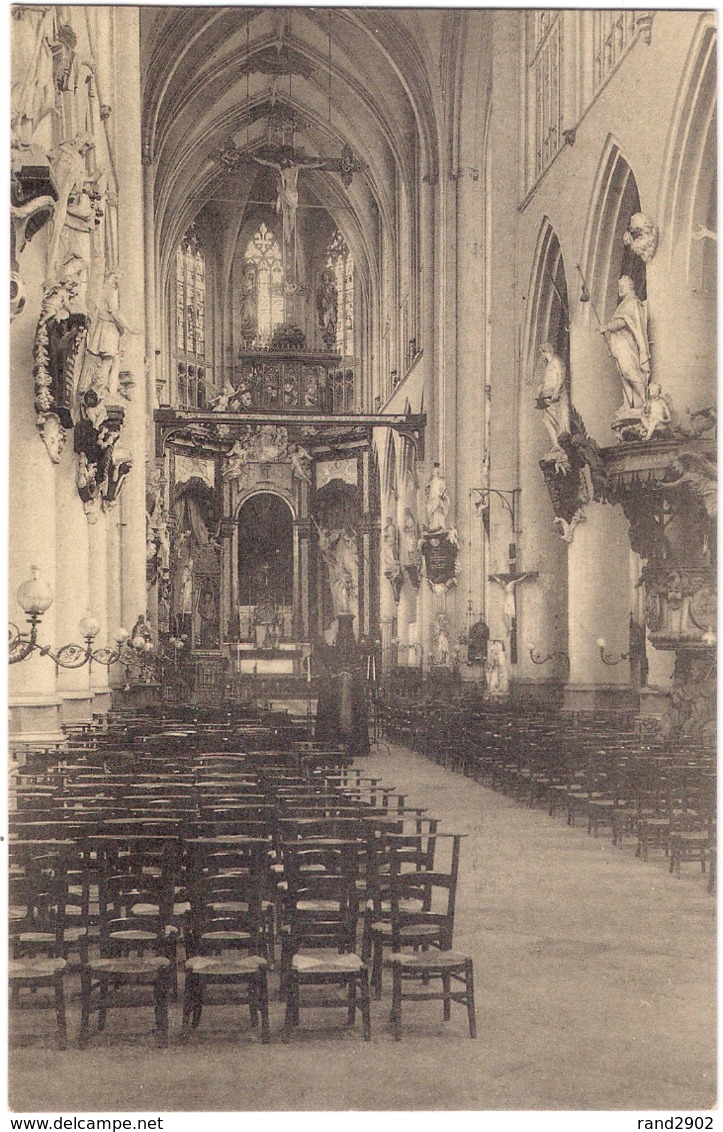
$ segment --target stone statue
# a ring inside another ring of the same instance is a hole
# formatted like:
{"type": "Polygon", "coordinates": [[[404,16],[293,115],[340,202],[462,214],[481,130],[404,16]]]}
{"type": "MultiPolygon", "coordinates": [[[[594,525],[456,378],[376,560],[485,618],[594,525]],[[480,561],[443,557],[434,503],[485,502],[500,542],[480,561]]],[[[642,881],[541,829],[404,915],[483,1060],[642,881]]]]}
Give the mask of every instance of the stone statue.
{"type": "Polygon", "coordinates": [[[68,206],[72,196],[76,201],[83,194],[85,186],[94,184],[103,174],[103,170],[96,170],[93,174],[89,174],[86,168],[86,158],[96,146],[93,139],[88,133],[79,133],[74,138],[62,142],[51,151],[50,156],[51,165],[58,191],[58,199],[54,213],[52,233],[48,254],[49,271],[53,273],[61,259],[61,241],[68,214],[68,206]]]}
{"type": "Polygon", "coordinates": [[[332,350],[336,342],[338,315],[338,299],[337,288],[331,270],[325,269],[321,275],[321,280],[317,293],[317,312],[323,341],[328,350],[332,350]]]}
{"type": "Polygon", "coordinates": [[[399,601],[404,578],[399,558],[398,545],[398,529],[393,519],[390,515],[385,522],[382,538],[382,569],[385,576],[389,581],[394,591],[395,600],[399,601]]]}
{"type": "Polygon", "coordinates": [[[490,650],[487,673],[488,693],[492,698],[501,698],[509,695],[509,672],[505,645],[501,640],[495,639],[492,643],[490,650]]]}
{"type": "Polygon", "coordinates": [[[253,263],[245,263],[242,287],[241,320],[242,333],[246,336],[255,334],[257,327],[257,283],[256,268],[253,263]]]}
{"type": "Polygon", "coordinates": [[[545,366],[538,389],[536,407],[544,412],[543,421],[552,441],[552,454],[546,458],[553,458],[553,454],[562,451],[559,441],[560,434],[571,434],[570,401],[567,385],[565,366],[561,357],[555,353],[553,346],[547,341],[540,346],[540,353],[545,360],[545,366]]]}
{"type": "Polygon", "coordinates": [[[234,443],[226,458],[222,471],[222,479],[227,482],[234,479],[239,480],[243,479],[247,472],[247,467],[249,455],[248,438],[239,438],[234,443]]]}
{"type": "Polygon", "coordinates": [[[640,430],[642,440],[650,440],[657,431],[667,431],[672,419],[669,396],[663,393],[660,384],[656,382],[650,382],[648,389],[648,396],[643,406],[640,430]]]}
{"type": "Polygon", "coordinates": [[[446,530],[446,518],[450,506],[450,502],[445,481],[440,472],[440,463],[434,463],[431,477],[425,487],[427,520],[429,530],[446,530]]]}
{"type": "Polygon", "coordinates": [[[630,409],[641,410],[646,400],[651,370],[649,345],[647,331],[647,318],[644,305],[636,296],[632,281],[628,276],[622,276],[619,281],[618,290],[620,301],[612,318],[606,326],[600,328],[600,332],[605,335],[610,352],[616,363],[623,386],[624,403],[618,411],[619,416],[628,415],[630,409]]]}
{"type": "Polygon", "coordinates": [[[22,142],[29,143],[38,125],[47,115],[55,110],[56,101],[51,44],[54,34],[55,9],[49,5],[18,5],[12,9],[13,22],[12,39],[13,43],[11,97],[11,126],[22,142]]]}
{"type": "Polygon", "coordinates": [[[356,538],[353,533],[345,528],[337,529],[325,529],[317,526],[319,549],[327,569],[335,616],[353,611],[352,606],[357,594],[357,573],[358,567],[356,538]]]}
{"type": "Polygon", "coordinates": [[[306,449],[301,445],[297,443],[290,447],[289,452],[293,474],[308,484],[311,484],[311,477],[310,470],[312,462],[312,458],[306,449]]]}
{"type": "Polygon", "coordinates": [[[122,338],[125,333],[136,334],[141,333],[129,326],[119,311],[119,271],[110,270],[106,272],[101,300],[93,314],[86,346],[86,357],[81,385],[99,389],[113,401],[119,394],[118,379],[122,338]]]}
{"type": "Polygon", "coordinates": [[[656,486],[662,490],[672,487],[688,485],[692,493],[698,497],[705,507],[709,519],[715,523],[717,516],[717,466],[709,457],[702,453],[683,450],[671,464],[671,470],[678,475],[677,479],[660,482],[656,486]]]}
{"type": "Polygon", "coordinates": [[[237,395],[236,390],[230,381],[226,380],[223,384],[222,390],[211,402],[211,409],[215,412],[224,412],[233,411],[234,406],[233,403],[237,395]]]}
{"type": "Polygon", "coordinates": [[[448,667],[450,663],[450,649],[447,618],[442,614],[438,620],[435,646],[435,663],[440,666],[448,667]]]}

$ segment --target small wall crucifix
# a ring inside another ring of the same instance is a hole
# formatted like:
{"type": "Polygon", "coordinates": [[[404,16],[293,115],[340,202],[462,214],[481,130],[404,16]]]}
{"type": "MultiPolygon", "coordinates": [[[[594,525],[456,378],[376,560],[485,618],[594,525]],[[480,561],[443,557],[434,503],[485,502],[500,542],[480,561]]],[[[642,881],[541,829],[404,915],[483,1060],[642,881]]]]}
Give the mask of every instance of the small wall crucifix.
{"type": "Polygon", "coordinates": [[[494,581],[501,585],[504,592],[504,598],[502,615],[506,631],[509,637],[509,654],[511,663],[517,664],[517,629],[516,606],[516,586],[526,580],[536,580],[539,575],[537,571],[517,572],[516,567],[516,544],[510,544],[509,551],[509,572],[492,574],[488,576],[490,581],[494,581]]]}

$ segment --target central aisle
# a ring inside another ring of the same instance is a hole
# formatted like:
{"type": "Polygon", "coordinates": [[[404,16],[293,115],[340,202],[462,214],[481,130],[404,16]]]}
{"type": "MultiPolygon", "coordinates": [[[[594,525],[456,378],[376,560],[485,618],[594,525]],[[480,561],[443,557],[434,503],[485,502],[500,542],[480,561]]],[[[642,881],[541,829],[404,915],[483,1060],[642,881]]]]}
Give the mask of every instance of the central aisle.
{"type": "MultiPolygon", "coordinates": [[[[464,1009],[457,1006],[445,1026],[438,1003],[406,1005],[402,1042],[393,1042],[388,1026],[389,995],[372,1007],[373,1042],[336,1027],[334,1012],[317,1012],[286,1047],[278,1039],[284,1007],[272,1003],[273,1045],[262,1047],[248,1029],[245,1011],[238,1037],[232,1032],[239,1016],[225,1010],[217,1017],[225,1032],[204,1028],[187,1048],[177,1045],[179,1017],[172,1012],[172,1049],[153,1049],[150,1037],[117,1032],[116,1022],[86,1050],[53,1051],[51,1021],[40,1038],[23,1037],[35,1022],[19,1019],[10,1054],[11,1104],[16,1111],[369,1110],[706,1109],[715,1103],[715,905],[694,865],[681,880],[669,876],[662,858],[648,864],[583,832],[444,770],[419,755],[381,743],[362,765],[443,820],[441,828],[464,834],[454,947],[474,956],[479,1038],[469,1040],[464,1009]]],[[[73,1040],[77,1031],[77,1001],[73,997],[69,1018],[73,1040]]]]}

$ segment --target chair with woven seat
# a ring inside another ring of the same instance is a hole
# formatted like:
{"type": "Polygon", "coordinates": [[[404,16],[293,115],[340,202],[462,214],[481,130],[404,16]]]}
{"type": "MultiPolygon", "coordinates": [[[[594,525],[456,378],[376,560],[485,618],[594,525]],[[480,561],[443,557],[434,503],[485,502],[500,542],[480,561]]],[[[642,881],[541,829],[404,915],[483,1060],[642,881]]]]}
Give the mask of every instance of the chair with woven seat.
{"type": "Polygon", "coordinates": [[[210,839],[203,839],[190,846],[189,877],[191,908],[190,954],[185,963],[185,987],[183,1009],[183,1037],[188,1036],[189,1027],[197,1028],[200,1023],[205,991],[208,986],[241,987],[247,992],[241,1003],[249,1006],[252,1027],[256,1027],[261,1016],[261,1042],[269,1042],[267,961],[263,954],[264,946],[262,899],[266,843],[261,840],[241,846],[213,844],[210,839]]]}
{"type": "Polygon", "coordinates": [[[172,979],[177,931],[172,924],[176,847],[172,841],[166,846],[161,875],[119,873],[116,853],[106,851],[100,855],[98,871],[100,957],[89,960],[81,969],[81,1014],[79,1044],[84,1049],[89,1039],[91,1013],[98,1012],[98,1033],[105,1029],[110,993],[124,986],[149,987],[153,992],[155,1027],[158,1045],[168,1045],[168,997],[172,979]],[[141,914],[137,906],[148,903],[153,912],[141,914]]]}
{"type": "Polygon", "coordinates": [[[387,960],[392,972],[392,1003],[390,1015],[395,1040],[401,1040],[402,1001],[443,1001],[443,1020],[450,1021],[452,1001],[466,1006],[470,1037],[476,1039],[473,963],[472,958],[451,948],[454,913],[454,897],[458,872],[461,841],[461,835],[452,835],[452,863],[448,873],[431,873],[426,878],[429,907],[419,910],[410,909],[408,903],[419,891],[416,874],[402,872],[400,859],[393,859],[389,890],[391,903],[391,954],[387,960]],[[446,910],[436,913],[433,892],[439,887],[447,893],[446,910]],[[405,984],[422,984],[424,989],[405,990],[405,984]],[[431,984],[439,978],[442,989],[432,989],[431,984]]]}
{"type": "Polygon", "coordinates": [[[367,898],[363,921],[362,956],[367,963],[371,960],[371,983],[376,999],[382,996],[383,950],[392,946],[391,901],[391,881],[394,865],[399,875],[404,876],[408,890],[402,899],[404,910],[419,913],[418,935],[424,936],[427,943],[438,942],[452,934],[459,853],[459,843],[453,841],[452,859],[447,889],[448,900],[443,914],[431,913],[433,878],[439,875],[441,885],[445,883],[442,874],[433,873],[437,832],[437,819],[426,819],[427,828],[424,834],[411,836],[391,833],[369,842],[369,860],[367,874],[367,898]],[[427,922],[422,926],[420,917],[428,913],[427,922]]]}
{"type": "Polygon", "coordinates": [[[40,874],[35,876],[9,877],[11,945],[12,958],[7,962],[11,1003],[18,1004],[22,988],[35,992],[42,987],[53,987],[58,1033],[58,1045],[61,1050],[67,1049],[67,1033],[64,988],[64,978],[67,968],[66,954],[68,945],[66,938],[65,905],[67,894],[67,873],[59,866],[52,875],[40,874]]]}
{"type": "Polygon", "coordinates": [[[369,978],[367,966],[355,951],[356,943],[359,897],[357,888],[358,862],[358,844],[353,843],[319,846],[314,852],[302,844],[286,847],[284,920],[282,938],[282,974],[286,991],[286,1007],[283,1040],[288,1042],[293,1027],[299,1024],[302,987],[340,987],[346,990],[345,1004],[339,998],[315,1000],[312,1005],[335,1008],[346,1005],[349,1026],[355,1023],[357,1006],[361,1010],[364,1041],[371,1041],[369,978]]]}

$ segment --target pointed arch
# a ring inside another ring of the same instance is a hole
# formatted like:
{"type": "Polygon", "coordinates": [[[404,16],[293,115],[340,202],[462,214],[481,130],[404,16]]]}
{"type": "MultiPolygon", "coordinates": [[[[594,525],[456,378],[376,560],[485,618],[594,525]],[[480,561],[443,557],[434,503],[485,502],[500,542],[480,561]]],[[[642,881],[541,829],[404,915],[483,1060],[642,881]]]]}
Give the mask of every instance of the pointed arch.
{"type": "Polygon", "coordinates": [[[546,341],[551,342],[557,354],[562,357],[569,373],[569,345],[570,325],[569,302],[566,270],[558,238],[548,218],[544,217],[540,229],[529,291],[531,299],[528,308],[528,323],[526,337],[527,347],[528,373],[534,370],[540,345],[546,341]]]}
{"type": "MultiPolygon", "coordinates": [[[[600,319],[604,320],[617,306],[617,290],[623,251],[623,235],[633,214],[641,211],[639,191],[633,170],[615,139],[610,134],[605,145],[595,181],[586,227],[582,260],[583,270],[592,302],[600,319]]],[[[645,299],[647,294],[638,292],[641,299],[645,299]]]]}
{"type": "Polygon", "coordinates": [[[682,270],[694,286],[706,285],[706,281],[715,283],[716,251],[715,241],[709,239],[693,240],[693,234],[699,225],[711,231],[716,231],[716,198],[717,36],[714,13],[706,13],[701,16],[679,89],[663,166],[670,173],[663,189],[660,211],[661,225],[666,242],[670,265],[682,270]]]}

